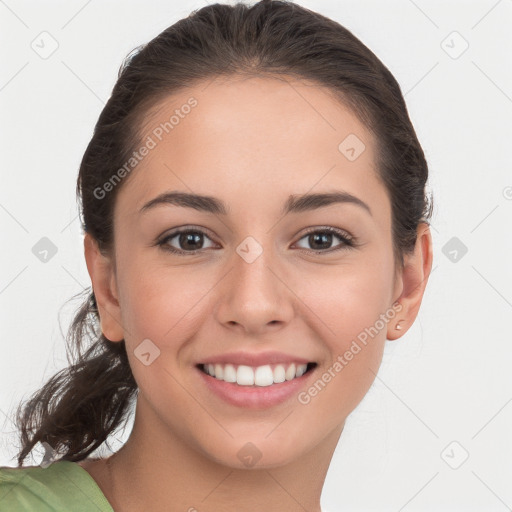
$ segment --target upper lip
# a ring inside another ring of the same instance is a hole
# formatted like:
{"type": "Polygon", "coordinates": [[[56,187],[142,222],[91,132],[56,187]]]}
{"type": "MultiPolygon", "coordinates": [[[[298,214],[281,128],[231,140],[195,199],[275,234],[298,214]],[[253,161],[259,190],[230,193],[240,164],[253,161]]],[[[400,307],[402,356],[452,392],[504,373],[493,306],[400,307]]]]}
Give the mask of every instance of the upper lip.
{"type": "Polygon", "coordinates": [[[263,352],[254,353],[246,352],[235,352],[209,357],[201,361],[199,364],[224,364],[243,365],[255,367],[271,364],[283,363],[288,364],[294,363],[301,364],[306,364],[314,361],[293,355],[275,351],[265,351],[263,352]]]}

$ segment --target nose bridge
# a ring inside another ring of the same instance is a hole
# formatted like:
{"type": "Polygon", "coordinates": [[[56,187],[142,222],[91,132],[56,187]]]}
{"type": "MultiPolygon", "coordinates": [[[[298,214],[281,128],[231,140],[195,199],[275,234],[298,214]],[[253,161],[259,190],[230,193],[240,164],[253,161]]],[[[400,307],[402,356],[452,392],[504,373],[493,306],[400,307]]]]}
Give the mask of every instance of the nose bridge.
{"type": "Polygon", "coordinates": [[[243,299],[249,300],[251,295],[269,301],[278,292],[275,274],[270,269],[277,264],[274,257],[274,253],[271,236],[256,235],[259,237],[248,235],[239,244],[235,250],[236,255],[233,257],[235,288],[236,291],[249,294],[249,296],[243,299]]]}
{"type": "Polygon", "coordinates": [[[270,323],[288,321],[292,311],[291,303],[287,300],[287,289],[278,277],[280,266],[275,254],[272,236],[266,236],[263,229],[258,232],[263,234],[254,236],[249,234],[236,247],[230,263],[231,270],[222,290],[218,312],[221,323],[235,323],[243,325],[247,330],[258,330],[270,323]]]}
{"type": "Polygon", "coordinates": [[[251,293],[265,293],[272,290],[267,290],[264,288],[272,287],[275,276],[270,272],[273,262],[275,263],[274,252],[271,242],[271,237],[264,238],[260,236],[258,240],[252,236],[247,236],[236,248],[236,256],[232,259],[235,266],[235,271],[241,279],[240,284],[245,283],[251,293]],[[273,277],[269,280],[269,273],[273,277]]]}

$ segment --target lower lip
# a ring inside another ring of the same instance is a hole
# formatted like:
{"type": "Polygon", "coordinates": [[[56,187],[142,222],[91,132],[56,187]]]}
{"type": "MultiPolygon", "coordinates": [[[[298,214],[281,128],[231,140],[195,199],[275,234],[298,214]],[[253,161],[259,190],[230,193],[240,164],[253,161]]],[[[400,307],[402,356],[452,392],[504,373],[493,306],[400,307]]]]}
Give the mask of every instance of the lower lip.
{"type": "Polygon", "coordinates": [[[229,383],[212,377],[196,367],[197,370],[209,390],[230,404],[239,407],[254,409],[265,409],[282,403],[297,395],[306,382],[316,370],[316,366],[301,376],[285,382],[268,386],[241,386],[235,383],[229,383]]]}

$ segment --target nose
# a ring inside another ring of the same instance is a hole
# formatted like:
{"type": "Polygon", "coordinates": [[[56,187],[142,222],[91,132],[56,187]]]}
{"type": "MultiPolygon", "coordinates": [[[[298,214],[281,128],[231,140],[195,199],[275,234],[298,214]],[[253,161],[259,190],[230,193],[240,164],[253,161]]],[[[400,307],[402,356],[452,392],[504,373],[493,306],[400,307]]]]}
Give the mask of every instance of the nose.
{"type": "Polygon", "coordinates": [[[289,323],[294,313],[293,301],[295,297],[288,283],[284,266],[280,263],[271,249],[260,244],[250,237],[246,243],[242,242],[237,248],[229,263],[229,271],[218,290],[219,296],[216,312],[217,320],[226,327],[238,329],[245,334],[258,335],[281,328],[289,323]]]}

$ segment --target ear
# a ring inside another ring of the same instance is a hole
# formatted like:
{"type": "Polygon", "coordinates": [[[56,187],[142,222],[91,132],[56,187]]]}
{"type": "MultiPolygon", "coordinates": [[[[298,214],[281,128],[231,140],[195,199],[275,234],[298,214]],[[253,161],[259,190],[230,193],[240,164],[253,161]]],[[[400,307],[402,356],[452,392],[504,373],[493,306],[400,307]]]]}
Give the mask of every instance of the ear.
{"type": "Polygon", "coordinates": [[[393,321],[388,323],[387,334],[387,339],[392,340],[400,338],[410,328],[417,316],[428,280],[431,272],[433,258],[432,239],[429,225],[425,223],[420,223],[417,230],[417,238],[414,250],[411,254],[406,255],[404,261],[404,268],[398,278],[397,286],[402,289],[401,295],[393,302],[399,302],[402,308],[393,321]],[[397,323],[402,328],[396,329],[397,323]]]}
{"type": "Polygon", "coordinates": [[[122,341],[124,337],[124,331],[121,322],[121,312],[118,297],[115,272],[111,259],[100,252],[97,241],[87,232],[84,238],[84,250],[87,267],[91,280],[96,301],[100,318],[101,329],[104,336],[111,341],[122,341]]]}

